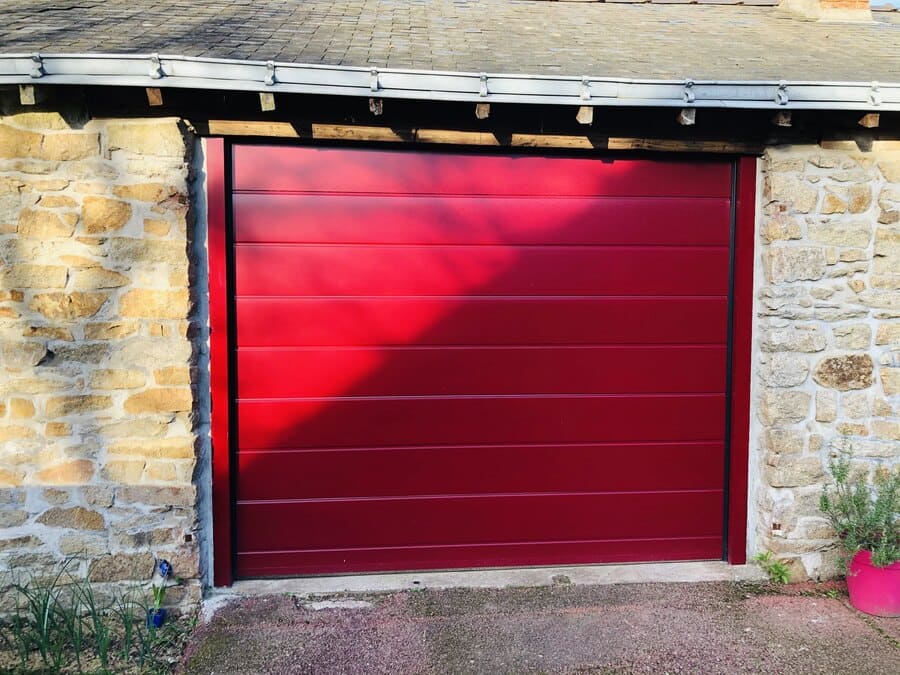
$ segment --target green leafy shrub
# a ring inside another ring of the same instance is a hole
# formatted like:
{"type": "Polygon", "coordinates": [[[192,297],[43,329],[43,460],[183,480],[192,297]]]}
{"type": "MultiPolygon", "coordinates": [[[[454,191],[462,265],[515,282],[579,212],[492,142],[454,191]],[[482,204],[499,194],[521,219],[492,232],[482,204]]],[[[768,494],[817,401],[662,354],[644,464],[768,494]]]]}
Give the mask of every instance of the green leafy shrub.
{"type": "Polygon", "coordinates": [[[786,564],[776,559],[770,551],[766,551],[757,554],[754,559],[767,574],[771,582],[779,584],[786,584],[789,580],[789,570],[786,564]]]}
{"type": "Polygon", "coordinates": [[[870,550],[873,564],[882,568],[900,560],[900,471],[883,469],[876,472],[874,484],[870,486],[863,477],[851,475],[850,459],[844,456],[830,461],[830,470],[834,478],[834,486],[831,490],[826,486],[820,499],[820,508],[835,530],[849,559],[860,550],[870,550]]]}

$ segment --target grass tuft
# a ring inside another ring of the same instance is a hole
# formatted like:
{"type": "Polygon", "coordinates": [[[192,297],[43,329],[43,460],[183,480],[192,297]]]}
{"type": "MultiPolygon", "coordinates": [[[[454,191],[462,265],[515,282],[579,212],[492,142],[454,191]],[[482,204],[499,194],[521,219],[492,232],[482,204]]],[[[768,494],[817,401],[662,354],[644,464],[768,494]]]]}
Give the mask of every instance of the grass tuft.
{"type": "Polygon", "coordinates": [[[0,592],[13,595],[7,604],[12,610],[0,619],[0,672],[18,675],[94,673],[98,674],[125,673],[168,673],[172,671],[195,624],[195,617],[172,618],[159,629],[147,626],[147,592],[139,586],[133,586],[110,597],[104,595],[90,581],[73,576],[66,562],[49,578],[31,577],[0,588],[0,592]]]}

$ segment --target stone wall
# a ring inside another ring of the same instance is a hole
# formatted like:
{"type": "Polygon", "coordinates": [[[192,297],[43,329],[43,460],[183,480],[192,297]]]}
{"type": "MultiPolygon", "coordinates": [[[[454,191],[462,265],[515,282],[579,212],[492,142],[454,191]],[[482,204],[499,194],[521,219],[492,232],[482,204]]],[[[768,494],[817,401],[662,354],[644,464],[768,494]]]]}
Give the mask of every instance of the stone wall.
{"type": "Polygon", "coordinates": [[[90,121],[72,124],[55,112],[0,116],[0,578],[43,571],[62,559],[71,559],[70,571],[98,582],[150,579],[154,555],[168,558],[188,584],[168,596],[173,602],[197,600],[200,588],[193,475],[199,423],[191,387],[201,324],[193,320],[188,249],[190,216],[188,189],[191,140],[176,119],[90,121]]]}
{"type": "Polygon", "coordinates": [[[750,451],[755,453],[751,478],[751,512],[756,506],[756,550],[770,550],[791,564],[794,578],[834,576],[837,572],[833,533],[818,511],[818,500],[827,477],[828,458],[840,452],[851,453],[858,470],[871,474],[880,467],[900,465],[900,144],[876,142],[871,152],[860,152],[855,143],[769,149],[762,162],[763,180],[757,256],[759,261],[756,307],[755,412],[750,451]]]}

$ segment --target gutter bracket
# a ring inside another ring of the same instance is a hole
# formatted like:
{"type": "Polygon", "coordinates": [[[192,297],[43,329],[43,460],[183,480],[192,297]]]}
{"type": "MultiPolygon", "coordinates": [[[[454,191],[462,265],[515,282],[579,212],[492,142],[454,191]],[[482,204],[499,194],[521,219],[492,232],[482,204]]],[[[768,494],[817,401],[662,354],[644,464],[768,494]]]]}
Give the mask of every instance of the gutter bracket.
{"type": "Polygon", "coordinates": [[[881,105],[883,100],[880,90],[880,84],[876,81],[871,82],[871,89],[869,95],[869,100],[872,105],[879,106],[881,105]]]}
{"type": "Polygon", "coordinates": [[[266,62],[266,66],[267,72],[263,82],[268,86],[276,85],[277,80],[276,78],[275,65],[273,61],[270,60],[266,62]]]}
{"type": "Polygon", "coordinates": [[[481,73],[479,77],[480,82],[479,95],[481,97],[487,97],[489,93],[488,86],[488,77],[486,73],[481,73]]]}
{"type": "Polygon", "coordinates": [[[46,74],[43,63],[43,58],[40,53],[33,53],[31,57],[32,64],[30,74],[30,78],[39,78],[46,74]]]}
{"type": "Polygon", "coordinates": [[[788,90],[787,84],[784,80],[780,81],[776,90],[774,100],[779,105],[787,105],[789,101],[788,90]]]}
{"type": "Polygon", "coordinates": [[[587,76],[583,76],[581,82],[581,93],[580,95],[582,100],[589,101],[591,100],[590,80],[587,76]]]}
{"type": "Polygon", "coordinates": [[[159,79],[163,78],[165,74],[162,68],[160,58],[158,54],[155,53],[150,56],[151,66],[149,72],[149,77],[152,79],[159,79]]]}
{"type": "Polygon", "coordinates": [[[374,67],[370,69],[370,89],[372,92],[376,92],[380,90],[379,73],[378,69],[374,67]]]}
{"type": "Polygon", "coordinates": [[[696,94],[693,88],[695,84],[693,80],[689,78],[685,80],[683,87],[683,103],[694,103],[696,96],[696,94]]]}

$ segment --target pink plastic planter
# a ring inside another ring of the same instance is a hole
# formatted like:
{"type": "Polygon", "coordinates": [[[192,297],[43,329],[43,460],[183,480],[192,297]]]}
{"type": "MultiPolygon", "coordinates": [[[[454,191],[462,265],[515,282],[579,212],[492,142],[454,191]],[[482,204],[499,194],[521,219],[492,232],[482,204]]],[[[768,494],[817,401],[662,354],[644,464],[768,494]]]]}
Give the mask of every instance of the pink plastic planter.
{"type": "Polygon", "coordinates": [[[874,566],[871,561],[871,553],[867,550],[862,550],[855,555],[850,564],[847,575],[847,583],[851,604],[857,609],[865,613],[885,617],[900,617],[900,561],[883,568],[874,566]]]}

